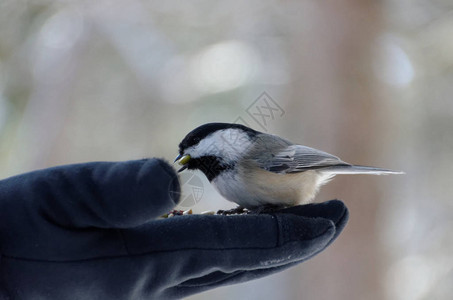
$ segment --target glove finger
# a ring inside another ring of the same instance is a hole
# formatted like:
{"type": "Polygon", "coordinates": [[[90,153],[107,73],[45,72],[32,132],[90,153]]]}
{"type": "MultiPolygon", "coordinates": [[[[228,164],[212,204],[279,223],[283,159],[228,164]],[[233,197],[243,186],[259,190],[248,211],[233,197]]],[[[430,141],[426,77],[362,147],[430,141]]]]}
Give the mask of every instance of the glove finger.
{"type": "Polygon", "coordinates": [[[0,252],[12,256],[33,259],[69,260],[103,256],[125,254],[124,246],[116,229],[136,226],[145,223],[171,209],[178,201],[179,182],[175,171],[164,161],[156,159],[122,162],[99,162],[62,166],[33,172],[13,177],[0,181],[0,252]]]}
{"type": "Polygon", "coordinates": [[[116,162],[97,162],[62,166],[37,171],[9,178],[1,182],[2,192],[0,198],[12,200],[8,203],[2,202],[5,214],[20,211],[27,210],[37,223],[43,217],[56,224],[66,227],[86,228],[90,227],[113,228],[121,228],[137,226],[165,213],[177,204],[179,197],[179,183],[176,173],[171,166],[161,159],[145,159],[136,161],[116,162]]]}
{"type": "Polygon", "coordinates": [[[302,217],[291,214],[279,214],[272,215],[267,214],[257,215],[240,215],[232,216],[210,215],[194,215],[174,217],[168,219],[156,220],[135,228],[121,230],[126,245],[130,254],[139,254],[160,251],[169,251],[182,250],[190,248],[203,249],[225,249],[236,248],[240,249],[251,248],[272,248],[293,240],[310,240],[323,234],[328,230],[336,226],[330,221],[322,218],[310,218],[302,217]]]}
{"type": "MultiPolygon", "coordinates": [[[[244,282],[264,277],[279,272],[296,265],[314,256],[318,253],[316,252],[300,260],[280,266],[261,269],[250,270],[246,271],[242,270],[235,271],[230,273],[218,271],[213,272],[202,277],[191,279],[165,291],[170,297],[180,297],[202,292],[206,290],[221,286],[244,282]]],[[[342,231],[347,223],[349,214],[347,208],[341,201],[336,200],[332,200],[327,202],[318,204],[312,204],[284,209],[279,212],[292,213],[308,217],[321,217],[330,219],[334,222],[336,229],[334,234],[325,246],[326,249],[338,236],[342,231]]]]}
{"type": "Polygon", "coordinates": [[[219,248],[241,247],[252,246],[250,247],[274,245],[278,242],[267,237],[275,237],[284,238],[288,234],[296,234],[297,237],[315,235],[318,228],[310,225],[328,221],[332,221],[338,232],[343,228],[348,219],[348,210],[342,202],[337,200],[333,200],[324,203],[304,205],[290,208],[279,211],[274,214],[258,214],[225,216],[217,215],[195,215],[179,216],[167,219],[155,220],[142,226],[123,231],[129,248],[132,253],[154,251],[178,250],[187,245],[200,248],[208,247],[214,245],[219,248]],[[297,227],[302,231],[282,231],[282,227],[293,219],[309,225],[297,227]],[[291,215],[297,218],[290,218],[291,215]],[[143,244],[143,240],[148,241],[143,244]]]}
{"type": "Polygon", "coordinates": [[[227,273],[246,270],[252,270],[275,267],[302,260],[319,252],[330,242],[335,232],[334,224],[329,220],[318,218],[309,218],[301,217],[290,214],[278,214],[274,215],[218,216],[183,216],[154,222],[139,229],[133,230],[123,230],[124,238],[129,253],[133,255],[150,255],[158,253],[171,253],[170,259],[155,260],[154,263],[163,278],[173,278],[171,287],[191,279],[200,278],[216,271],[227,273]]]}
{"type": "Polygon", "coordinates": [[[331,200],[326,202],[318,203],[314,203],[303,205],[295,206],[279,210],[277,212],[284,213],[289,213],[301,216],[316,218],[319,217],[332,220],[335,224],[336,223],[343,219],[345,214],[347,214],[347,209],[343,202],[339,200],[331,200]]]}
{"type": "Polygon", "coordinates": [[[281,213],[287,213],[294,214],[300,216],[310,217],[315,218],[322,218],[331,220],[335,224],[336,230],[335,235],[331,242],[333,242],[336,238],[342,231],[346,225],[349,219],[349,212],[347,208],[342,201],[338,200],[331,200],[321,203],[315,203],[304,205],[296,206],[280,210],[278,211],[281,213]]]}

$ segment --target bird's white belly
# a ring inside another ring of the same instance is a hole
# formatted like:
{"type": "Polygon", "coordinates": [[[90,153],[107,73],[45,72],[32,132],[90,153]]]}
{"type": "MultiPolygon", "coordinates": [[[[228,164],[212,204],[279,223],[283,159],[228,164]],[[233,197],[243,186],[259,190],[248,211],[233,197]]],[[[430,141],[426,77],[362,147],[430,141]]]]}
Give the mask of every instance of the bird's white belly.
{"type": "Polygon", "coordinates": [[[259,168],[243,169],[227,171],[218,175],[212,182],[215,187],[223,197],[244,207],[250,208],[268,204],[277,205],[292,206],[311,202],[322,184],[327,182],[331,176],[326,175],[316,170],[311,170],[299,173],[283,174],[279,174],[271,172],[259,168]]]}

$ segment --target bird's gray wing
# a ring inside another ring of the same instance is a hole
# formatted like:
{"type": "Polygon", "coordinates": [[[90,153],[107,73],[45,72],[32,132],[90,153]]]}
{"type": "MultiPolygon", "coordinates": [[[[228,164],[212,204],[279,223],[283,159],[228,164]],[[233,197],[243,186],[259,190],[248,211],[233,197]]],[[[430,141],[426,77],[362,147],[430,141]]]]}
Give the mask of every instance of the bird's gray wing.
{"type": "Polygon", "coordinates": [[[284,139],[282,143],[275,143],[275,138],[273,143],[267,143],[266,151],[262,151],[262,153],[256,153],[254,157],[260,168],[276,173],[293,173],[302,172],[308,170],[317,169],[335,166],[351,166],[347,163],[346,163],[337,157],[328,153],[312,148],[300,145],[289,145],[284,139]]]}

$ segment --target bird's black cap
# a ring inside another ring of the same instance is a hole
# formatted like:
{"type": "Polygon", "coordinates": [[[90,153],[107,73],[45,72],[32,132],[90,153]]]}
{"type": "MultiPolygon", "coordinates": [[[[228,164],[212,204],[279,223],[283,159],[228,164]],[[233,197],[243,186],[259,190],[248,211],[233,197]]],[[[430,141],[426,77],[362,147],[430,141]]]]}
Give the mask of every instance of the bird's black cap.
{"type": "Polygon", "coordinates": [[[203,139],[212,133],[221,130],[233,128],[240,129],[247,133],[250,137],[254,137],[259,132],[240,124],[230,123],[207,123],[196,128],[187,134],[186,136],[179,145],[179,150],[181,154],[187,148],[197,144],[203,139]]]}

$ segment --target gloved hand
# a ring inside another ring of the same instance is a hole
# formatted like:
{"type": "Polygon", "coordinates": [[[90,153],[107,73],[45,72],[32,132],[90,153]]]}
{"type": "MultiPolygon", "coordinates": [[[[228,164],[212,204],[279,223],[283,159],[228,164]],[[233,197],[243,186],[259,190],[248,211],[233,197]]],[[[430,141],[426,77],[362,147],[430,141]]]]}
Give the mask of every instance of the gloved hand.
{"type": "Polygon", "coordinates": [[[272,214],[223,216],[219,215],[190,215],[156,220],[158,216],[168,212],[177,204],[180,188],[176,173],[166,162],[157,159],[121,162],[97,162],[62,166],[33,172],[9,178],[0,182],[0,298],[23,299],[158,299],[179,298],[220,286],[256,279],[282,270],[308,259],[326,248],[340,233],[348,220],[348,212],[342,201],[332,201],[289,208],[272,214]]]}

